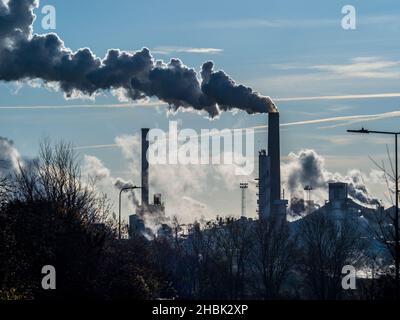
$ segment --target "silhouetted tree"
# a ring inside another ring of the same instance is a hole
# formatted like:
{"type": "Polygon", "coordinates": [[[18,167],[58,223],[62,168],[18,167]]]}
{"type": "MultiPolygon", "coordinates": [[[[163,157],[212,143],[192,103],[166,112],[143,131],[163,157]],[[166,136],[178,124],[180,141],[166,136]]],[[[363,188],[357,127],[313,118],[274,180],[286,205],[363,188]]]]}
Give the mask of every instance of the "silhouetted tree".
{"type": "Polygon", "coordinates": [[[296,238],[290,234],[290,230],[287,221],[272,215],[270,217],[261,219],[257,222],[254,230],[255,234],[255,243],[251,258],[253,273],[253,285],[258,293],[265,299],[276,299],[281,297],[282,287],[296,261],[296,238]]]}
{"type": "Polygon", "coordinates": [[[304,279],[307,294],[313,298],[320,299],[340,299],[343,293],[341,285],[342,276],[342,268],[346,265],[353,265],[356,269],[362,258],[362,252],[363,242],[357,224],[344,214],[340,217],[331,215],[330,212],[326,213],[316,212],[306,217],[301,225],[300,231],[301,253],[301,263],[304,279]]]}
{"type": "Polygon", "coordinates": [[[396,236],[395,232],[396,218],[395,211],[396,213],[396,196],[399,197],[400,195],[396,195],[395,189],[395,185],[397,181],[395,173],[394,162],[391,156],[388,146],[387,147],[387,158],[389,165],[388,167],[383,160],[381,164],[371,158],[372,161],[381,172],[386,186],[386,191],[385,195],[386,199],[391,205],[390,209],[384,210],[382,206],[374,216],[373,222],[369,225],[369,230],[372,238],[380,243],[379,251],[380,251],[381,264],[378,276],[387,279],[392,279],[392,281],[380,281],[380,284],[385,283],[384,290],[379,291],[384,296],[388,296],[387,292],[392,292],[392,297],[396,296],[395,262],[396,252],[396,236]]]}
{"type": "Polygon", "coordinates": [[[253,224],[246,219],[224,218],[218,218],[212,226],[213,236],[215,243],[216,252],[215,256],[221,260],[220,266],[222,269],[218,270],[221,278],[225,280],[222,284],[227,299],[235,299],[244,298],[245,294],[245,286],[248,268],[247,269],[248,258],[254,245],[252,227],[253,229],[253,224]]]}

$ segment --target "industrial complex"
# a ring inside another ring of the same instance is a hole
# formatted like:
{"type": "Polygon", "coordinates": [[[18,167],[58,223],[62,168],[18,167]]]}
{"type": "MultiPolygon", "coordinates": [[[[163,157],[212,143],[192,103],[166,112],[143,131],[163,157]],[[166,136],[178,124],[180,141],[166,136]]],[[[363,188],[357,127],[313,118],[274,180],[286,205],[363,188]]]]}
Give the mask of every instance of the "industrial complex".
{"type": "MultiPolygon", "coordinates": [[[[268,118],[268,149],[258,151],[258,178],[256,178],[258,191],[257,210],[259,219],[264,219],[273,216],[282,221],[287,221],[288,209],[289,202],[285,197],[281,184],[280,136],[280,121],[279,112],[270,112],[268,118]]],[[[149,170],[151,170],[147,156],[149,148],[148,134],[150,129],[144,127],[141,131],[141,204],[136,207],[136,213],[129,216],[129,233],[132,234],[135,230],[146,231],[151,235],[155,234],[145,226],[149,223],[159,227],[160,232],[168,226],[169,219],[165,216],[165,206],[160,193],[154,193],[152,203],[149,198],[149,170]]],[[[365,223],[372,219],[374,213],[385,210],[382,206],[372,207],[366,207],[352,200],[349,196],[347,183],[336,181],[328,184],[328,194],[324,205],[321,206],[315,203],[310,197],[312,186],[305,186],[304,190],[308,193],[308,199],[297,199],[297,209],[299,216],[303,216],[314,213],[324,213],[328,212],[337,216],[348,213],[360,219],[365,223]]],[[[246,207],[245,198],[246,189],[248,188],[248,182],[244,182],[239,185],[242,191],[242,216],[244,216],[246,207]]],[[[291,199],[293,209],[295,199],[291,199]]]]}

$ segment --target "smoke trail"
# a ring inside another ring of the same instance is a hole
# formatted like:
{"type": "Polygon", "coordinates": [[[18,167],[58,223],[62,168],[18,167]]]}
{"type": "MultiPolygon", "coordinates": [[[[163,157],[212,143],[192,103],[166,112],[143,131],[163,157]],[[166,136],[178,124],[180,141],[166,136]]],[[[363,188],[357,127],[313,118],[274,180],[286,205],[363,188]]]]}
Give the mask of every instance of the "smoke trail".
{"type": "MultiPolygon", "coordinates": [[[[130,181],[125,181],[125,180],[121,178],[117,178],[113,183],[115,188],[116,188],[119,190],[121,190],[125,188],[133,188],[135,185],[130,181]]],[[[132,190],[130,190],[129,195],[129,199],[131,199],[132,200],[135,207],[136,208],[140,207],[140,203],[134,191],[132,190]]]]}
{"type": "Polygon", "coordinates": [[[223,71],[214,72],[212,62],[203,63],[200,80],[195,70],[187,67],[178,59],[173,59],[168,63],[154,60],[149,50],[145,48],[135,53],[131,53],[113,49],[108,51],[104,59],[100,59],[88,48],[82,48],[75,52],[65,46],[63,41],[54,33],[42,35],[34,34],[32,26],[35,17],[33,10],[38,7],[40,1],[32,0],[10,0],[6,3],[0,0],[0,81],[13,81],[35,79],[39,79],[50,85],[56,85],[65,93],[66,97],[78,97],[82,95],[92,96],[103,90],[123,90],[126,97],[135,100],[151,97],[155,97],[168,103],[171,109],[187,108],[207,112],[210,117],[215,117],[222,111],[237,109],[243,110],[251,114],[256,113],[277,112],[276,107],[270,98],[258,94],[250,88],[237,84],[223,71]]]}

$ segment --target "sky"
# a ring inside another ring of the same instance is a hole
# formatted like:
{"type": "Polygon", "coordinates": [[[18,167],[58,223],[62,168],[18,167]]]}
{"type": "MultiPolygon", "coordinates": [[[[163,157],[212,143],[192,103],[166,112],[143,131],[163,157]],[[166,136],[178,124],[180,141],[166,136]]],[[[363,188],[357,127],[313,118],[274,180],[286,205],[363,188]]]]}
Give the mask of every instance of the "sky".
{"type": "MultiPolygon", "coordinates": [[[[88,46],[98,57],[104,57],[108,49],[117,48],[133,52],[147,46],[156,59],[168,60],[178,58],[198,71],[204,61],[213,60],[217,69],[224,70],[236,81],[250,86],[261,94],[270,96],[276,103],[280,111],[282,124],[281,141],[282,160],[289,161],[289,153],[297,154],[304,149],[313,149],[324,158],[326,170],[345,176],[351,168],[363,171],[369,190],[383,200],[382,183],[369,179],[371,170],[376,169],[369,157],[380,161],[386,158],[386,148],[394,146],[391,138],[379,136],[357,136],[346,133],[346,129],[356,129],[362,126],[376,130],[399,130],[400,103],[400,7],[397,0],[327,1],[250,0],[246,1],[135,1],[123,0],[75,1],[40,1],[40,6],[53,5],[56,9],[56,32],[70,49],[76,50],[88,46]],[[354,5],[357,21],[355,30],[344,30],[341,25],[343,5],[354,5]]],[[[249,115],[243,112],[227,112],[212,120],[203,115],[188,112],[168,113],[165,104],[154,99],[149,103],[122,103],[108,91],[94,98],[66,100],[61,92],[34,84],[20,83],[0,83],[0,136],[13,140],[16,148],[23,156],[34,157],[43,138],[49,137],[54,141],[64,140],[73,143],[86,168],[106,169],[105,189],[108,179],[119,177],[137,182],[139,169],[136,153],[128,149],[138,145],[134,138],[142,127],[168,129],[169,121],[178,121],[181,128],[192,128],[198,131],[204,128],[241,128],[267,125],[267,115],[249,115]]],[[[236,177],[226,168],[189,167],[183,168],[154,168],[152,192],[162,192],[168,213],[185,215],[183,211],[190,206],[190,215],[203,216],[238,214],[240,210],[240,192],[238,183],[255,177],[236,177]],[[171,187],[171,179],[176,179],[177,186],[171,187]]],[[[256,150],[266,147],[266,129],[255,131],[256,150]]],[[[255,189],[250,187],[248,199],[248,216],[255,216],[255,189]]],[[[35,33],[48,33],[42,27],[42,13],[36,9],[35,33]]],[[[123,216],[127,215],[134,209],[127,207],[123,216]]]]}

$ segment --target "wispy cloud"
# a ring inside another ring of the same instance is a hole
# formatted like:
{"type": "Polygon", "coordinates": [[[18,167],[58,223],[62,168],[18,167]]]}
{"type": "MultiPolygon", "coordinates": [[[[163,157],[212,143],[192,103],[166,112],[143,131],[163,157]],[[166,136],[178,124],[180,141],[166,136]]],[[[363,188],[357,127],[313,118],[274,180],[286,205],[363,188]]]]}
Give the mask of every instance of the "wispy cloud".
{"type": "Polygon", "coordinates": [[[157,107],[166,104],[158,101],[147,101],[145,102],[119,103],[120,104],[88,104],[66,105],[44,105],[22,106],[0,106],[0,111],[3,110],[45,110],[50,109],[48,110],[79,109],[111,109],[126,108],[149,107],[157,107]]]}
{"type": "Polygon", "coordinates": [[[273,64],[272,67],[279,70],[286,71],[295,70],[300,71],[302,70],[308,72],[313,71],[319,74],[324,74],[338,77],[359,78],[400,78],[400,60],[388,60],[377,57],[356,57],[351,59],[348,63],[334,64],[307,65],[296,63],[289,63],[273,64]]]}
{"type": "Polygon", "coordinates": [[[274,101],[279,102],[301,101],[324,100],[347,100],[360,99],[383,98],[389,98],[400,97],[400,92],[396,92],[392,93],[382,93],[360,94],[339,95],[323,96],[311,96],[297,97],[281,98],[277,98],[273,99],[274,101]]]}
{"type": "MultiPolygon", "coordinates": [[[[321,19],[323,18],[293,19],[256,18],[237,19],[202,21],[197,23],[196,25],[201,28],[212,29],[243,29],[266,28],[308,28],[323,27],[340,26],[341,20],[341,15],[336,19],[329,18],[321,19]]],[[[398,24],[400,20],[400,15],[386,15],[380,15],[358,16],[358,24],[363,26],[378,25],[398,24]]]]}
{"type": "Polygon", "coordinates": [[[352,59],[350,63],[346,64],[331,64],[317,65],[309,67],[311,69],[331,73],[342,76],[350,77],[373,78],[396,78],[400,77],[400,60],[386,60],[375,57],[357,57],[352,59]]]}
{"type": "Polygon", "coordinates": [[[286,19],[237,19],[233,20],[224,20],[202,21],[197,24],[200,28],[211,29],[241,29],[264,28],[295,28],[299,27],[308,28],[312,28],[318,26],[327,26],[337,24],[339,20],[321,19],[306,19],[302,20],[286,19]]]}
{"type": "MultiPolygon", "coordinates": [[[[357,143],[359,143],[363,138],[363,137],[346,134],[347,135],[334,135],[324,136],[320,135],[308,136],[309,139],[314,139],[323,141],[326,143],[331,143],[337,145],[351,145],[357,143]]],[[[369,139],[370,143],[377,144],[387,144],[388,142],[388,138],[386,137],[380,137],[374,136],[369,139]]]]}
{"type": "Polygon", "coordinates": [[[120,146],[117,144],[98,144],[100,145],[96,145],[80,146],[74,147],[75,150],[81,150],[96,149],[100,149],[115,148],[120,146]]]}
{"type": "Polygon", "coordinates": [[[322,123],[350,121],[353,123],[363,121],[369,121],[378,120],[386,118],[396,117],[400,117],[400,111],[391,111],[393,112],[388,112],[376,114],[362,115],[354,115],[346,116],[332,117],[316,119],[300,121],[295,122],[285,123],[280,126],[284,127],[290,126],[307,125],[318,124],[322,123]]]}
{"type": "Polygon", "coordinates": [[[166,55],[168,55],[180,53],[203,54],[218,54],[224,51],[220,48],[206,47],[192,47],[170,46],[159,46],[151,49],[151,52],[155,54],[166,55]]]}

